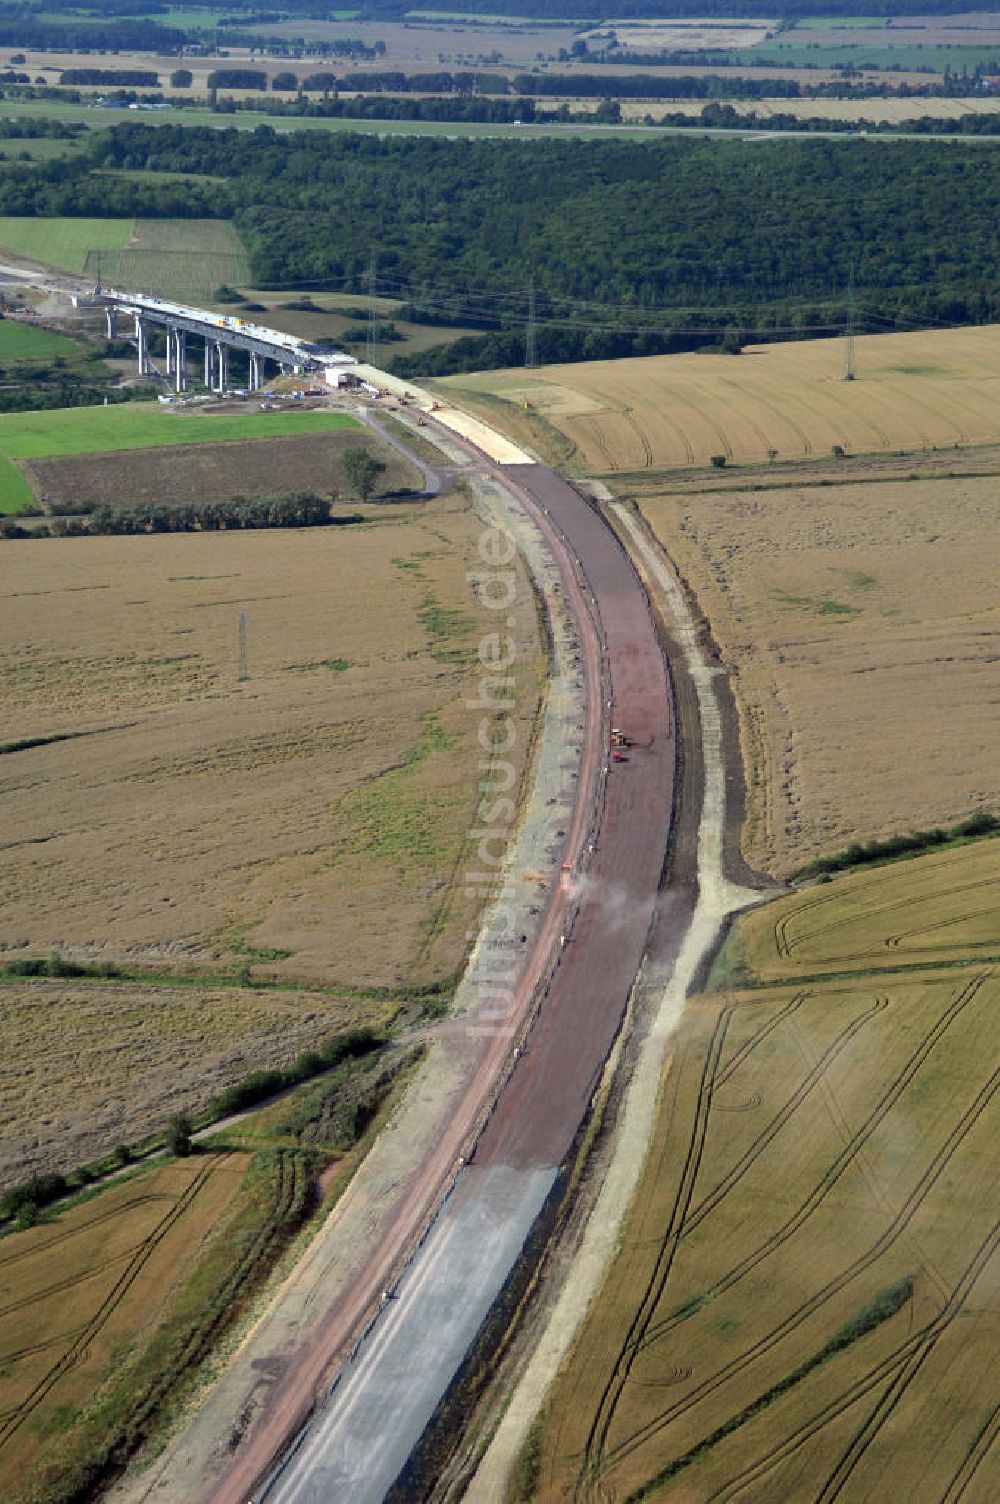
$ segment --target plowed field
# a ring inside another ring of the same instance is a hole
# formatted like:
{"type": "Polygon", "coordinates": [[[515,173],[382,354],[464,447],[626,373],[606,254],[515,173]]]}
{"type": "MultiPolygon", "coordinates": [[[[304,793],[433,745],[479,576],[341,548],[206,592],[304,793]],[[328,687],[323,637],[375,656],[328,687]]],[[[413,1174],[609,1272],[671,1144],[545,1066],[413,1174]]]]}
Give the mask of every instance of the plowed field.
{"type": "Polygon", "coordinates": [[[388,467],[379,480],[378,495],[422,487],[419,472],[392,450],[377,443],[367,431],[352,429],[342,432],[148,449],[137,463],[134,453],[120,452],[27,460],[21,463],[37,499],[47,510],[58,513],[62,507],[77,503],[116,507],[143,504],[181,505],[238,496],[275,496],[297,491],[353,495],[340,465],[345,448],[367,448],[388,467]]]}
{"type": "Polygon", "coordinates": [[[996,1441],[1000,1396],[992,1354],[1000,1311],[995,1263],[1000,1234],[993,1189],[1000,1166],[997,1131],[999,908],[982,915],[1000,879],[1000,842],[990,841],[850,876],[756,911],[741,922],[734,989],[692,1000],[686,1008],[667,1077],[658,1130],[618,1257],[549,1402],[539,1434],[533,1500],[781,1501],[793,1504],[840,1498],[866,1504],[902,1496],[918,1504],[995,1499],[1000,1483],[996,1441]],[[959,966],[933,962],[940,935],[959,966]],[[749,971],[746,956],[759,960],[769,982],[749,971]],[[835,965],[838,977],[816,981],[815,972],[835,965]]]}

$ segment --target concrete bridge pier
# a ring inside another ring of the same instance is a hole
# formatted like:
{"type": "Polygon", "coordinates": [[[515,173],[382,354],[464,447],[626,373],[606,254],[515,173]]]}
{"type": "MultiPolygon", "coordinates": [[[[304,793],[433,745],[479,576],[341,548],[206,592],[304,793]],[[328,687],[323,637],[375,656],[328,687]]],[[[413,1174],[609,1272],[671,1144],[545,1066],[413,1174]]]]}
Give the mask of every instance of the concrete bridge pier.
{"type": "Polygon", "coordinates": [[[138,351],[138,364],[140,376],[148,374],[149,364],[146,321],[136,314],[135,321],[135,328],[138,351]]]}
{"type": "Polygon", "coordinates": [[[179,394],[186,389],[186,333],[179,328],[168,333],[168,350],[172,339],[174,343],[174,359],[175,389],[179,394]]]}
{"type": "Polygon", "coordinates": [[[173,369],[174,337],[175,331],[169,324],[166,328],[166,373],[168,377],[173,373],[173,369]]]}
{"type": "Polygon", "coordinates": [[[117,337],[117,309],[112,306],[106,307],[107,331],[107,336],[110,341],[117,337]]]}
{"type": "Polygon", "coordinates": [[[261,357],[256,353],[251,350],[249,361],[249,387],[251,391],[258,390],[262,384],[261,377],[261,357]]]}
{"type": "Polygon", "coordinates": [[[218,376],[218,383],[215,388],[220,394],[224,393],[228,384],[228,346],[217,340],[215,346],[218,376]]]}
{"type": "Polygon", "coordinates": [[[207,390],[211,390],[213,377],[212,346],[210,340],[206,337],[204,347],[204,385],[207,390]]]}

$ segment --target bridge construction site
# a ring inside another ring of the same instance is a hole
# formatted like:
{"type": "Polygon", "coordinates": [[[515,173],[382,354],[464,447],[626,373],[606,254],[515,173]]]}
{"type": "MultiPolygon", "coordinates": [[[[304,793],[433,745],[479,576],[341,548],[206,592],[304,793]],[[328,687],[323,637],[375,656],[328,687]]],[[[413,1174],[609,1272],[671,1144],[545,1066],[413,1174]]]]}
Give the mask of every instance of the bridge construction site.
{"type": "Polygon", "coordinates": [[[109,340],[118,337],[120,317],[133,320],[140,375],[161,376],[178,394],[187,390],[187,359],[189,335],[204,343],[204,385],[207,390],[223,394],[229,389],[229,352],[234,349],[249,353],[248,389],[254,392],[266,384],[266,362],[274,363],[282,374],[314,371],[333,372],[354,366],[354,357],[234,316],[224,316],[150,296],[97,288],[92,297],[73,299],[77,304],[104,307],[109,340]],[[166,372],[161,372],[150,359],[149,334],[156,327],[166,332],[166,372]]]}

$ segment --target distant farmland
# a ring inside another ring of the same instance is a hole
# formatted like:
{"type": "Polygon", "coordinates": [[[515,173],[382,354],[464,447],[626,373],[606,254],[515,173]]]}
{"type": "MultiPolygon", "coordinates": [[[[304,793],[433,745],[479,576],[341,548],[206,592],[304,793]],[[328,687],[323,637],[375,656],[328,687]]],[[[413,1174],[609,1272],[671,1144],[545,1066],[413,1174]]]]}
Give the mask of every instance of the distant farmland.
{"type": "Polygon", "coordinates": [[[320,411],[288,411],[266,414],[238,409],[224,414],[168,411],[154,403],[130,403],[111,407],[59,409],[0,415],[0,449],[15,459],[136,449],[360,428],[358,420],[345,413],[320,411]]]}
{"type": "Polygon", "coordinates": [[[899,1496],[918,1504],[995,1499],[1000,1485],[994,1352],[998,1306],[995,1258],[1000,1240],[994,1192],[1000,1161],[996,1104],[1000,845],[996,840],[845,877],[754,911],[737,927],[722,991],[688,1002],[668,1066],[660,1121],[619,1254],[550,1398],[537,1434],[532,1486],[516,1497],[541,1501],[755,1501],[849,1500],[874,1504],[899,1496]]]}
{"type": "Polygon", "coordinates": [[[249,259],[239,233],[230,221],[218,219],[104,219],[50,216],[1,216],[0,221],[0,249],[54,268],[83,275],[126,291],[144,291],[159,295],[208,299],[221,284],[238,287],[250,281],[249,259]]]}
{"type": "Polygon", "coordinates": [[[1000,334],[993,326],[953,330],[863,337],[856,342],[857,380],[844,383],[844,346],[841,340],[806,341],[751,348],[740,356],[684,354],[460,375],[429,384],[508,430],[512,437],[577,473],[609,474],[708,465],[713,455],[725,463],[754,463],[829,455],[836,445],[850,454],[979,444],[1000,441],[1000,334]]]}
{"type": "Polygon", "coordinates": [[[344,449],[365,449],[387,467],[376,489],[375,499],[407,489],[418,492],[423,484],[419,471],[368,431],[352,428],[215,444],[182,445],[145,450],[139,465],[130,451],[29,460],[22,463],[38,501],[49,511],[58,512],[67,505],[126,507],[138,504],[174,506],[235,497],[277,496],[298,491],[350,499],[353,495],[342,471],[344,449]]]}

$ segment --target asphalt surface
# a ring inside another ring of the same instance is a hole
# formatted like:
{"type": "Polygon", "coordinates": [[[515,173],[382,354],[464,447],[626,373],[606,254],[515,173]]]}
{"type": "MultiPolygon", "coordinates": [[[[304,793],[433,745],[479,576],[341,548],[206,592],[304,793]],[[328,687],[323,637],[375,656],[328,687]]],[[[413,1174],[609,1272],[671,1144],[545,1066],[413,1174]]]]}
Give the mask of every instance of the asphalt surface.
{"type": "Polygon", "coordinates": [[[502,472],[550,537],[567,597],[576,599],[590,710],[579,783],[591,794],[579,802],[568,844],[583,853],[550,926],[542,930],[532,974],[542,991],[541,1007],[520,1057],[466,1167],[404,1276],[359,1344],[325,1404],[320,1407],[281,1470],[255,1498],[273,1504],[320,1500],[380,1504],[417,1441],[505,1282],[581,1124],[643,957],[668,842],[675,754],[667,672],[648,602],[622,547],[603,521],[569,485],[540,466],[512,466],[502,472]],[[633,742],[621,764],[611,760],[606,733],[613,723],[633,742]],[[599,654],[586,602],[595,602],[605,652],[599,654]]]}
{"type": "Polygon", "coordinates": [[[379,1504],[404,1465],[465,1354],[488,1309],[490,1298],[502,1285],[546,1199],[555,1177],[555,1170],[524,1172],[496,1165],[479,1178],[477,1195],[461,1197],[439,1217],[415,1262],[393,1292],[391,1311],[381,1318],[343,1371],[335,1390],[270,1488],[260,1497],[271,1504],[379,1504]]]}

